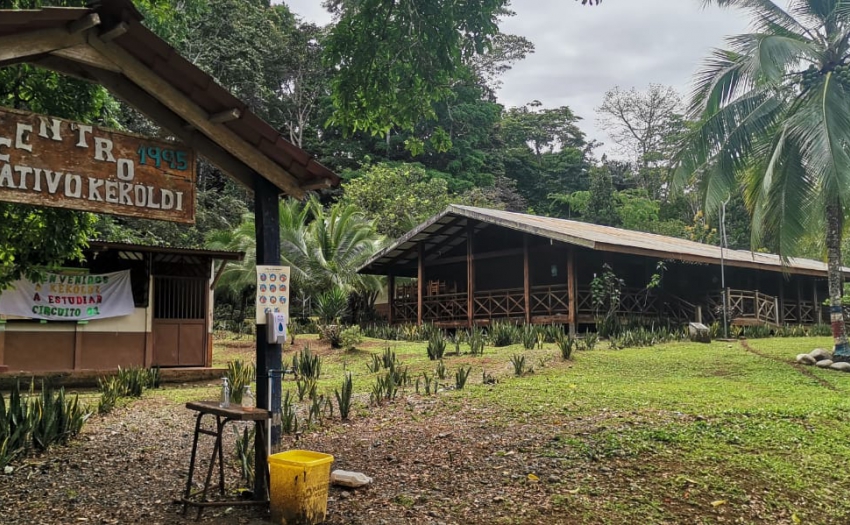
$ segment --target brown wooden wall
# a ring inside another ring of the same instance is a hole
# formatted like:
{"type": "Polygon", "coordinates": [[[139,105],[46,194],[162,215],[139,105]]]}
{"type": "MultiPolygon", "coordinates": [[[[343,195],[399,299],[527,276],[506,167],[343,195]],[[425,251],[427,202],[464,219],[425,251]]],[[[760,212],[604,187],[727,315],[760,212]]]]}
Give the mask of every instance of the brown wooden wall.
{"type": "Polygon", "coordinates": [[[137,333],[60,332],[56,331],[39,332],[6,331],[3,337],[4,358],[10,372],[19,371],[47,371],[80,369],[99,370],[114,369],[118,367],[141,367],[145,365],[145,333],[137,333]]]}

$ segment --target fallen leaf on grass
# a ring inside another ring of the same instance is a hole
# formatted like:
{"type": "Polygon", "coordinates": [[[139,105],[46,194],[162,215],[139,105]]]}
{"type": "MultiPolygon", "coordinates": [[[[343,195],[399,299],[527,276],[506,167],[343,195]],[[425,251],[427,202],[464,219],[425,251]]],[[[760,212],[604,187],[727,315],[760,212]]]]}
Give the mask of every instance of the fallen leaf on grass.
{"type": "Polygon", "coordinates": [[[716,508],[720,506],[724,505],[727,503],[726,500],[718,500],[711,502],[711,505],[716,508]]]}
{"type": "Polygon", "coordinates": [[[802,520],[798,517],[796,513],[793,513],[792,516],[792,520],[794,524],[799,525],[802,523],[802,520]]]}
{"type": "Polygon", "coordinates": [[[539,481],[539,477],[534,474],[528,474],[528,480],[534,482],[535,482],[539,481]]]}
{"type": "Polygon", "coordinates": [[[579,493],[580,489],[581,488],[577,488],[575,489],[566,491],[568,492],[566,493],[572,494],[574,495],[579,493]]]}

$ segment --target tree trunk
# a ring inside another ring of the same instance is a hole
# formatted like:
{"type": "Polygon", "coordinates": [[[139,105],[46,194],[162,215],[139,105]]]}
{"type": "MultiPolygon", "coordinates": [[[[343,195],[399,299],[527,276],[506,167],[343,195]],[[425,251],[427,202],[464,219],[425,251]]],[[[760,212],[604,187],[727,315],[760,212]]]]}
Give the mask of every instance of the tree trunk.
{"type": "Polygon", "coordinates": [[[843,212],[841,204],[834,200],[827,205],[826,213],[827,217],[827,230],[826,239],[828,270],[828,277],[830,301],[830,318],[834,341],[834,361],[850,361],[850,348],[848,344],[842,304],[843,288],[843,275],[841,269],[841,240],[843,228],[843,212]]]}

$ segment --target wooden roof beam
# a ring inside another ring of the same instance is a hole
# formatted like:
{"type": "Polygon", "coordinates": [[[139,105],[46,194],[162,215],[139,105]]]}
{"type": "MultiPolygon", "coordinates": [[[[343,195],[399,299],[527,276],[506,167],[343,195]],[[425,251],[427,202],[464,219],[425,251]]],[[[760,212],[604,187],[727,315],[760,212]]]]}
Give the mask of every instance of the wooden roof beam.
{"type": "Polygon", "coordinates": [[[241,111],[237,107],[232,109],[226,110],[210,116],[209,119],[210,122],[219,124],[234,121],[239,119],[242,115],[241,111]]]}
{"type": "Polygon", "coordinates": [[[81,64],[74,63],[60,57],[47,57],[35,63],[36,65],[64,74],[90,81],[98,82],[108,89],[116,96],[154,121],[192,148],[214,165],[223,170],[253,191],[253,170],[245,165],[211,140],[201,134],[184,128],[185,121],[146,92],[118,74],[81,64]]]}
{"type": "Polygon", "coordinates": [[[41,55],[54,51],[84,44],[88,36],[88,30],[71,33],[65,28],[56,28],[29,32],[25,33],[0,36],[0,65],[13,61],[19,61],[23,58],[41,55]]]}
{"type": "Polygon", "coordinates": [[[49,54],[64,58],[90,66],[114,72],[120,72],[119,68],[113,63],[106,59],[87,44],[76,46],[54,51],[49,54]]]}
{"type": "Polygon", "coordinates": [[[96,13],[92,13],[70,23],[66,26],[69,34],[75,34],[83,32],[100,25],[101,21],[99,15],[96,13]]]}
{"type": "MultiPolygon", "coordinates": [[[[189,98],[169,83],[154,73],[145,65],[126,51],[113,43],[103,42],[94,35],[87,40],[92,47],[118,66],[124,75],[133,83],[153,96],[172,111],[220,146],[229,151],[243,163],[284,191],[289,195],[299,199],[304,197],[305,193],[299,186],[296,179],[282,167],[265,155],[258,155],[256,148],[226,127],[210,122],[209,115],[189,98]]],[[[170,129],[178,136],[178,130],[170,129]]]]}
{"type": "Polygon", "coordinates": [[[122,22],[113,27],[101,33],[98,37],[102,42],[109,42],[123,35],[128,32],[129,28],[128,23],[122,22]]]}

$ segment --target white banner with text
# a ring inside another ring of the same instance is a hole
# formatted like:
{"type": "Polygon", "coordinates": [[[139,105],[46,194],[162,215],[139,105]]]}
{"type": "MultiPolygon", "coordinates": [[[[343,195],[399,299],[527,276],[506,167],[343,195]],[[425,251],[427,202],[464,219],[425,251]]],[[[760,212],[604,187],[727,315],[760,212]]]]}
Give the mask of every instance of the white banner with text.
{"type": "Polygon", "coordinates": [[[56,321],[73,321],[103,319],[128,315],[132,314],[135,308],[131,285],[130,270],[96,275],[69,275],[48,273],[42,282],[34,282],[24,279],[16,281],[11,288],[0,293],[0,314],[5,315],[56,321]]]}

